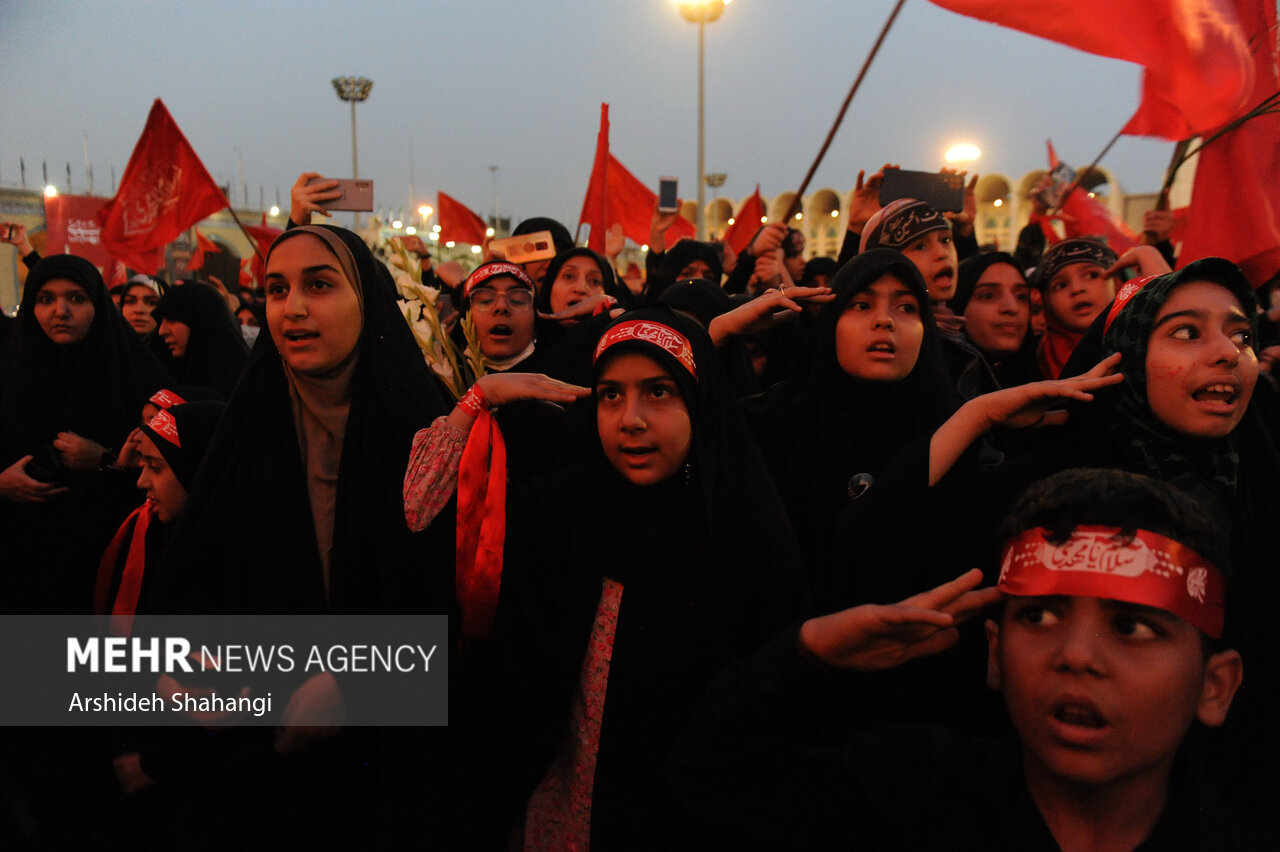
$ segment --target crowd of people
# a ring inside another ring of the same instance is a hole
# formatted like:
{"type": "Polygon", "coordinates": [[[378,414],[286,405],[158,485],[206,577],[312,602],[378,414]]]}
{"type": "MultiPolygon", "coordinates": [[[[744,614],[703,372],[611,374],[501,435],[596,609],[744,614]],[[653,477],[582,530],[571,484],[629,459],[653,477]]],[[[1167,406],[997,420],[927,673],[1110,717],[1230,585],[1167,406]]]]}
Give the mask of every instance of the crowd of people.
{"type": "Polygon", "coordinates": [[[1118,255],[1097,238],[1063,238],[1038,252],[977,245],[971,208],[945,213],[912,198],[879,205],[883,169],[856,182],[840,257],[803,260],[804,234],[779,223],[763,225],[740,255],[715,242],[665,241],[674,217],[655,212],[645,271],[616,268],[617,234],[599,255],[550,218],[526,219],[516,233],[551,232],[555,257],[518,264],[487,248],[477,269],[437,268],[421,240],[405,242],[460,353],[463,388],[449,388],[424,359],[384,250],[339,227],[311,223],[334,197],[333,184],[304,173],[293,189],[289,228],[270,248],[260,289],[138,275],[111,293],[88,260],[34,252],[21,226],[1,229],[29,267],[17,316],[0,327],[0,539],[5,545],[4,614],[99,613],[119,636],[144,614],[448,614],[450,626],[449,728],[355,728],[317,721],[343,698],[332,674],[309,677],[281,704],[274,730],[217,719],[174,730],[5,731],[0,782],[6,843],[53,849],[84,841],[147,848],[282,847],[580,850],[886,848],[1167,849],[1274,848],[1280,753],[1280,646],[1268,606],[1280,593],[1267,528],[1278,511],[1277,310],[1267,302],[1280,280],[1252,281],[1224,258],[1175,258],[1159,213],[1140,246],[1118,255]]]}

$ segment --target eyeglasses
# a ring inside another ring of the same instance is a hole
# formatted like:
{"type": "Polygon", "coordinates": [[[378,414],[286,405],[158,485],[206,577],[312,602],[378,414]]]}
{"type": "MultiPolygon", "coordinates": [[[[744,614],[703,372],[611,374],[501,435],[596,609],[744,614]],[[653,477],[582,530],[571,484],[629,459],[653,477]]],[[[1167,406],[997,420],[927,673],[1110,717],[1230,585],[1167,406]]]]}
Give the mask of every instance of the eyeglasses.
{"type": "Polygon", "coordinates": [[[488,288],[481,288],[474,291],[469,298],[470,305],[473,310],[485,313],[490,312],[496,308],[499,299],[503,299],[511,311],[516,312],[527,310],[532,307],[534,296],[531,292],[523,288],[514,288],[501,293],[488,288]]]}

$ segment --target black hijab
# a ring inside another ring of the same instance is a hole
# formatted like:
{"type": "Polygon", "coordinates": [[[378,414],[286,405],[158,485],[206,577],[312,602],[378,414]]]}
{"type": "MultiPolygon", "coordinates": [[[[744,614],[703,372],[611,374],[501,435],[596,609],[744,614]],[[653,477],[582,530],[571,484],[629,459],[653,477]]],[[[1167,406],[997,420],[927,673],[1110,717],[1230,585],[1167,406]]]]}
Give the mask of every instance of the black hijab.
{"type": "Polygon", "coordinates": [[[183,323],[189,327],[190,333],[183,357],[173,359],[172,370],[177,381],[213,388],[229,396],[248,358],[248,350],[238,322],[223,298],[213,286],[203,283],[189,282],[169,289],[161,298],[154,313],[158,325],[165,319],[183,323]]]}
{"type": "Polygon", "coordinates": [[[837,297],[820,310],[806,351],[789,380],[746,402],[748,414],[806,551],[816,602],[824,611],[850,602],[835,598],[837,577],[823,577],[832,558],[829,552],[841,513],[870,488],[891,505],[922,501],[927,485],[928,440],[935,430],[958,406],[956,391],[941,354],[941,340],[929,307],[926,286],[916,266],[896,250],[874,249],[860,254],[841,269],[831,284],[837,297]],[[837,359],[837,324],[852,299],[887,274],[907,286],[917,299],[924,330],[919,356],[911,373],[897,382],[869,382],[850,377],[837,359]]]}
{"type": "Polygon", "coordinates": [[[645,285],[644,296],[650,300],[659,299],[665,290],[678,280],[682,280],[681,273],[688,265],[698,260],[705,262],[709,269],[706,278],[719,286],[723,278],[723,262],[714,244],[691,239],[682,239],[663,253],[657,268],[653,270],[645,285]]]}
{"type": "Polygon", "coordinates": [[[117,450],[137,423],[142,403],[163,383],[159,367],[110,300],[99,272],[88,260],[72,255],[50,255],[36,264],[25,282],[20,310],[0,356],[0,470],[38,445],[52,441],[59,431],[71,431],[117,450]],[[84,289],[94,305],[94,318],[84,340],[69,346],[57,345],[44,333],[34,314],[36,298],[42,286],[53,279],[68,279],[84,289]]]}
{"type": "Polygon", "coordinates": [[[583,400],[576,408],[583,439],[578,466],[544,482],[533,499],[512,509],[496,637],[509,675],[504,686],[520,701],[495,700],[490,707],[501,713],[491,742],[500,766],[489,782],[511,775],[519,810],[567,731],[569,701],[578,682],[604,580],[622,583],[592,797],[591,844],[603,848],[671,848],[669,834],[687,841],[689,832],[668,792],[666,756],[698,696],[725,662],[750,652],[799,611],[803,585],[796,541],[758,454],[732,401],[726,397],[710,337],[694,322],[663,307],[629,311],[612,322],[601,340],[630,323],[646,323],[657,337],[676,341],[671,349],[691,351],[694,375],[681,359],[646,333],[608,346],[593,367],[594,378],[619,352],[642,352],[671,374],[689,411],[693,438],[686,465],[665,481],[645,488],[631,483],[609,464],[600,445],[594,399],[583,400]],[[565,526],[566,506],[572,508],[572,526],[565,526]],[[549,533],[560,544],[548,548],[549,533]]]}
{"type": "MultiPolygon", "coordinates": [[[[1234,502],[1239,478],[1240,453],[1238,432],[1261,429],[1253,404],[1235,433],[1221,439],[1192,439],[1179,434],[1152,413],[1147,398],[1145,366],[1152,328],[1160,309],[1179,285],[1202,280],[1220,285],[1235,295],[1252,324],[1251,340],[1256,340],[1256,297],[1240,268],[1222,258],[1203,258],[1176,271],[1150,279],[1116,310],[1114,301],[1092,324],[1064,369],[1063,376],[1082,374],[1103,358],[1117,352],[1123,353],[1120,369],[1126,378],[1119,385],[1097,391],[1094,404],[1078,407],[1076,430],[1106,436],[1109,451],[1128,460],[1134,471],[1173,482],[1208,503],[1234,502]]],[[[1121,294],[1137,283],[1132,282],[1121,288],[1121,294]]]]}
{"type": "MultiPolygon", "coordinates": [[[[1026,279],[1018,260],[1012,255],[1002,252],[983,252],[962,261],[958,267],[956,292],[947,302],[947,307],[958,315],[963,315],[983,274],[991,267],[1002,263],[1010,266],[1026,279]]],[[[987,362],[1001,387],[1009,387],[1040,379],[1035,361],[1036,338],[1031,334],[1029,318],[1027,328],[1019,349],[995,363],[987,362]]],[[[973,342],[966,329],[963,336],[975,349],[979,348],[973,342]]]]}
{"type": "Polygon", "coordinates": [[[286,231],[273,245],[305,235],[321,240],[337,256],[331,240],[341,241],[358,280],[351,282],[363,299],[363,322],[350,384],[350,400],[338,471],[329,590],[327,597],[286,370],[271,334],[261,334],[207,452],[171,546],[156,606],[162,612],[310,613],[447,612],[452,602],[453,562],[436,553],[431,530],[415,535],[408,532],[403,518],[402,483],[412,437],[446,409],[399,309],[393,278],[356,234],[331,226],[303,226],[286,231]]]}
{"type": "MultiPolygon", "coordinates": [[[[118,449],[138,422],[140,410],[149,395],[161,385],[160,369],[111,302],[98,270],[85,259],[70,255],[53,255],[36,263],[25,284],[21,308],[0,358],[0,470],[44,446],[46,466],[56,468],[57,453],[50,445],[60,431],[72,431],[109,449],[118,449]],[[73,345],[57,345],[44,332],[33,313],[40,287],[54,279],[68,279],[86,290],[95,313],[85,338],[73,345]]],[[[131,476],[109,472],[62,470],[57,477],[69,490],[44,503],[21,503],[0,499],[0,540],[5,541],[5,564],[14,568],[0,587],[0,611],[32,613],[90,613],[95,570],[102,552],[120,522],[138,502],[131,476]]]]}
{"type": "Polygon", "coordinates": [[[625,305],[629,304],[632,298],[625,286],[619,284],[611,264],[603,257],[587,247],[577,246],[559,252],[547,267],[543,285],[537,292],[535,299],[535,309],[543,314],[552,312],[550,296],[558,273],[568,260],[578,257],[586,257],[595,262],[600,271],[602,278],[603,292],[617,299],[620,304],[625,305]]]}

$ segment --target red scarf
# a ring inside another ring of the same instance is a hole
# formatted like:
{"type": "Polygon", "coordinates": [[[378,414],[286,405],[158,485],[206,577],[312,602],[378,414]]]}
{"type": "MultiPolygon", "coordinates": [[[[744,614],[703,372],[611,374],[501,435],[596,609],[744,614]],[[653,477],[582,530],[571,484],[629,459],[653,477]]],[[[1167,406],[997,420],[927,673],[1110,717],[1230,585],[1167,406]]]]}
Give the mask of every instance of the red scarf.
{"type": "Polygon", "coordinates": [[[505,444],[497,422],[486,408],[477,414],[461,459],[458,477],[456,556],[456,586],[461,615],[461,633],[464,638],[486,638],[492,630],[500,588],[505,537],[506,459],[505,444]]]}
{"type": "Polygon", "coordinates": [[[101,560],[95,586],[95,613],[101,615],[111,612],[110,629],[113,635],[126,637],[130,635],[145,571],[146,548],[145,543],[146,532],[155,514],[152,501],[149,499],[127,517],[111,541],[101,560]],[[114,601],[108,600],[119,553],[127,539],[129,544],[125,565],[114,601]]]}

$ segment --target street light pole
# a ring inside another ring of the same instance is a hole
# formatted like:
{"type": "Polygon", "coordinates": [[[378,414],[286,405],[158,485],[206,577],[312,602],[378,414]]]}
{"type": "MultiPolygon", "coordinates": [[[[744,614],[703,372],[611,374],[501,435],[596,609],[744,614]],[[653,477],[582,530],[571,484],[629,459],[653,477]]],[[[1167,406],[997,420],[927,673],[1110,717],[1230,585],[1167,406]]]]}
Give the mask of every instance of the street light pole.
{"type": "Polygon", "coordinates": [[[695,212],[696,238],[701,241],[706,239],[705,214],[705,119],[704,74],[705,56],[704,45],[705,25],[718,19],[730,0],[677,0],[678,7],[685,20],[698,24],[698,104],[697,159],[697,206],[695,212]]]}
{"type": "MultiPolygon", "coordinates": [[[[351,108],[352,149],[353,162],[352,179],[358,179],[358,166],[356,116],[356,104],[367,99],[370,93],[373,82],[365,78],[349,77],[341,77],[332,79],[332,84],[341,100],[350,102],[351,108]]],[[[360,227],[360,212],[353,212],[354,229],[358,231],[360,227]]]]}

